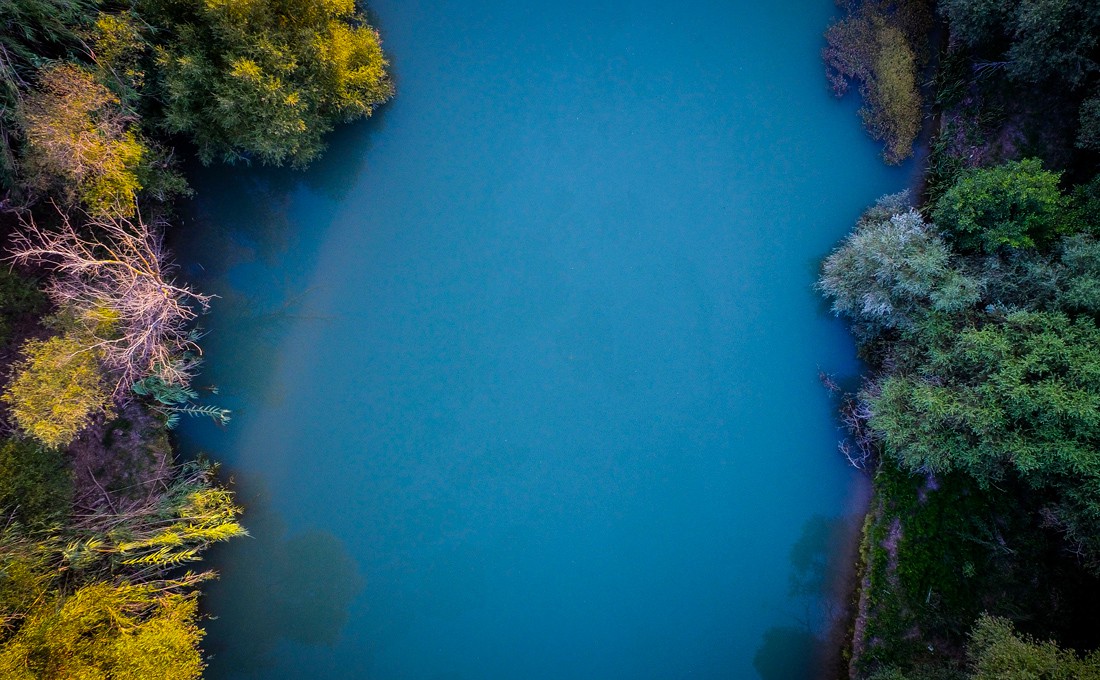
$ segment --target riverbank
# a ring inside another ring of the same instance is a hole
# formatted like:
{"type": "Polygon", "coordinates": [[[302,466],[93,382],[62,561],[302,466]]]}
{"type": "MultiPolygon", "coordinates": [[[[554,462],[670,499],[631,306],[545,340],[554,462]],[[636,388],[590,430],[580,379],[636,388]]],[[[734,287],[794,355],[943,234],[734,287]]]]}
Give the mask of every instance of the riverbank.
{"type": "Polygon", "coordinates": [[[213,298],[179,281],[172,255],[163,245],[177,199],[191,195],[186,179],[177,171],[167,134],[194,146],[203,161],[305,165],[319,155],[334,124],[364,117],[393,94],[378,36],[350,1],[228,4],[152,0],[104,5],[86,0],[11,0],[0,5],[0,187],[6,261],[13,267],[0,278],[0,414],[6,427],[0,445],[0,510],[6,519],[0,538],[0,676],[7,678],[125,677],[194,680],[207,668],[197,599],[213,571],[196,567],[209,546],[245,535],[234,493],[218,481],[217,466],[200,454],[177,460],[168,435],[184,418],[199,417],[225,425],[231,413],[210,399],[218,389],[193,385],[203,353],[197,324],[213,298]]]}
{"type": "MultiPolygon", "coordinates": [[[[1083,333],[1093,333],[1097,309],[1094,295],[1078,287],[1098,273],[1078,255],[1096,247],[1096,149],[1084,141],[1089,120],[1082,107],[1084,81],[1041,65],[1058,51],[1035,54],[1027,36],[989,21],[986,35],[961,22],[985,11],[970,3],[954,1],[942,9],[947,40],[925,92],[936,129],[919,195],[886,197],[862,217],[854,233],[826,260],[819,286],[850,324],[870,369],[859,391],[844,398],[843,418],[852,429],[851,458],[873,469],[874,492],[861,540],[856,616],[851,629],[851,678],[986,678],[1041,662],[1044,672],[1088,675],[1093,661],[1063,651],[1038,662],[1038,638],[1082,650],[1094,649],[1100,637],[1087,614],[1098,594],[1091,523],[1075,516],[1096,501],[1076,487],[1083,466],[1097,455],[1097,433],[1088,428],[1062,431],[1054,422],[1073,423],[1077,415],[1047,397],[1062,393],[1093,403],[1100,385],[1074,376],[1098,360],[1094,346],[1066,335],[1069,321],[1083,333]],[[990,56],[1006,48],[1010,55],[1032,54],[1036,62],[990,61],[990,56]],[[1078,452],[1072,474],[1058,467],[1071,446],[1078,452]],[[1038,342],[1057,341],[1059,350],[1037,350],[1038,342]],[[1013,224],[1026,214],[1029,227],[1013,224]]],[[[1096,35],[1100,16],[1050,13],[1033,31],[1078,31],[1096,35]]],[[[892,20],[889,8],[862,9],[892,20]]]]}

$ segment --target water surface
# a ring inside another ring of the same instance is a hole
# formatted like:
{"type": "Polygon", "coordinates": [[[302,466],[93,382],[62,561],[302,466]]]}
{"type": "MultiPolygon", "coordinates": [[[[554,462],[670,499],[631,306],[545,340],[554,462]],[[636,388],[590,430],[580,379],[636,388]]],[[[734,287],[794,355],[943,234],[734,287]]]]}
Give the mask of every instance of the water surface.
{"type": "Polygon", "coordinates": [[[252,536],[216,551],[212,562],[224,574],[208,596],[210,678],[539,679],[805,678],[820,664],[838,556],[859,481],[835,453],[836,427],[817,371],[856,374],[852,344],[810,289],[818,262],[875,196],[905,186],[908,170],[887,170],[859,127],[855,102],[835,102],[826,90],[819,59],[822,32],[834,9],[831,0],[688,2],[374,0],[373,17],[392,56],[399,96],[372,120],[336,132],[328,156],[305,173],[236,168],[200,172],[195,215],[181,228],[177,248],[189,279],[221,298],[208,318],[206,383],[217,384],[236,417],[227,430],[194,421],[183,430],[184,448],[214,455],[236,483],[252,536]]]}

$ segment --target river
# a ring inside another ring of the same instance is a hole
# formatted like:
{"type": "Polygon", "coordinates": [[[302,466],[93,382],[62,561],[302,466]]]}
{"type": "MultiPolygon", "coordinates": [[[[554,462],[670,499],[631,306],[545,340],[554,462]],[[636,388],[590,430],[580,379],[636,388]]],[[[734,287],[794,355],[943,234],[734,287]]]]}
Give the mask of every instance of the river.
{"type": "Polygon", "coordinates": [[[820,61],[821,35],[835,9],[831,0],[671,2],[570,0],[543,5],[494,0],[373,0],[371,16],[393,61],[398,96],[369,121],[337,130],[326,157],[306,172],[217,167],[196,173],[194,210],[174,237],[185,277],[220,298],[204,321],[207,361],[201,383],[221,387],[214,401],[235,411],[228,429],[192,420],[179,433],[185,452],[207,451],[235,483],[251,535],[214,551],[210,563],[223,574],[207,597],[209,678],[363,678],[389,680],[808,678],[821,666],[862,484],[837,453],[833,404],[818,380],[819,369],[849,380],[859,372],[851,340],[811,290],[819,261],[848,230],[864,205],[909,183],[912,168],[888,169],[860,128],[855,100],[836,101],[827,90],[820,61]]]}

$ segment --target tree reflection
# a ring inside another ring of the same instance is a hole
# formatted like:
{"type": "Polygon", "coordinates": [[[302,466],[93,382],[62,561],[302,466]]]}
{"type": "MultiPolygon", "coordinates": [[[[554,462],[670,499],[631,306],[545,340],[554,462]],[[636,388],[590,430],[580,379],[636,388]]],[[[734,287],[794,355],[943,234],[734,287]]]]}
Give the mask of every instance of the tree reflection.
{"type": "Polygon", "coordinates": [[[848,597],[854,570],[860,517],[827,517],[816,514],[805,523],[800,536],[790,550],[789,596],[795,612],[791,614],[792,623],[773,627],[764,632],[764,638],[754,657],[754,666],[763,680],[798,680],[839,677],[843,661],[840,654],[844,639],[848,597]]]}
{"type": "Polygon", "coordinates": [[[261,501],[249,503],[246,508],[246,522],[252,537],[232,542],[214,556],[215,566],[222,569],[222,578],[211,586],[204,605],[214,619],[209,622],[206,650],[212,657],[210,664],[211,678],[236,673],[246,676],[267,677],[265,672],[273,663],[273,655],[282,641],[290,641],[308,645],[334,645],[347,622],[351,603],[362,591],[365,584],[358,567],[339,538],[327,531],[313,529],[290,535],[283,520],[261,501]]]}

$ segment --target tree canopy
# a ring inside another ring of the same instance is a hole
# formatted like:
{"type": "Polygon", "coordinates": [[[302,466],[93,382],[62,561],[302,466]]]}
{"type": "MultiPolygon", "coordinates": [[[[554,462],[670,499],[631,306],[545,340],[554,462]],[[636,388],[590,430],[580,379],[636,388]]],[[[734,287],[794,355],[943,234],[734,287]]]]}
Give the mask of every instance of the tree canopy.
{"type": "Polygon", "coordinates": [[[46,340],[30,340],[24,346],[22,352],[23,360],[16,365],[15,375],[1,397],[8,405],[13,418],[21,430],[48,446],[55,447],[67,445],[94,415],[107,409],[111,403],[110,395],[99,366],[96,353],[90,350],[79,340],[71,336],[57,336],[46,340]]]}
{"type": "Polygon", "coordinates": [[[946,191],[936,204],[932,218],[939,227],[952,232],[963,250],[980,250],[991,254],[1003,247],[1025,248],[1047,243],[1057,233],[1069,226],[1066,219],[1068,202],[1059,189],[1060,175],[1043,169],[1038,159],[1025,159],[990,168],[971,169],[961,173],[954,185],[946,191]]]}
{"type": "Polygon", "coordinates": [[[324,148],[323,137],[336,124],[369,115],[393,93],[378,35],[355,8],[353,0],[250,0],[242,3],[225,0],[143,0],[141,6],[153,20],[174,26],[156,45],[160,95],[164,103],[164,124],[170,131],[191,134],[203,162],[250,160],[276,165],[304,166],[317,157],[324,148]]]}

